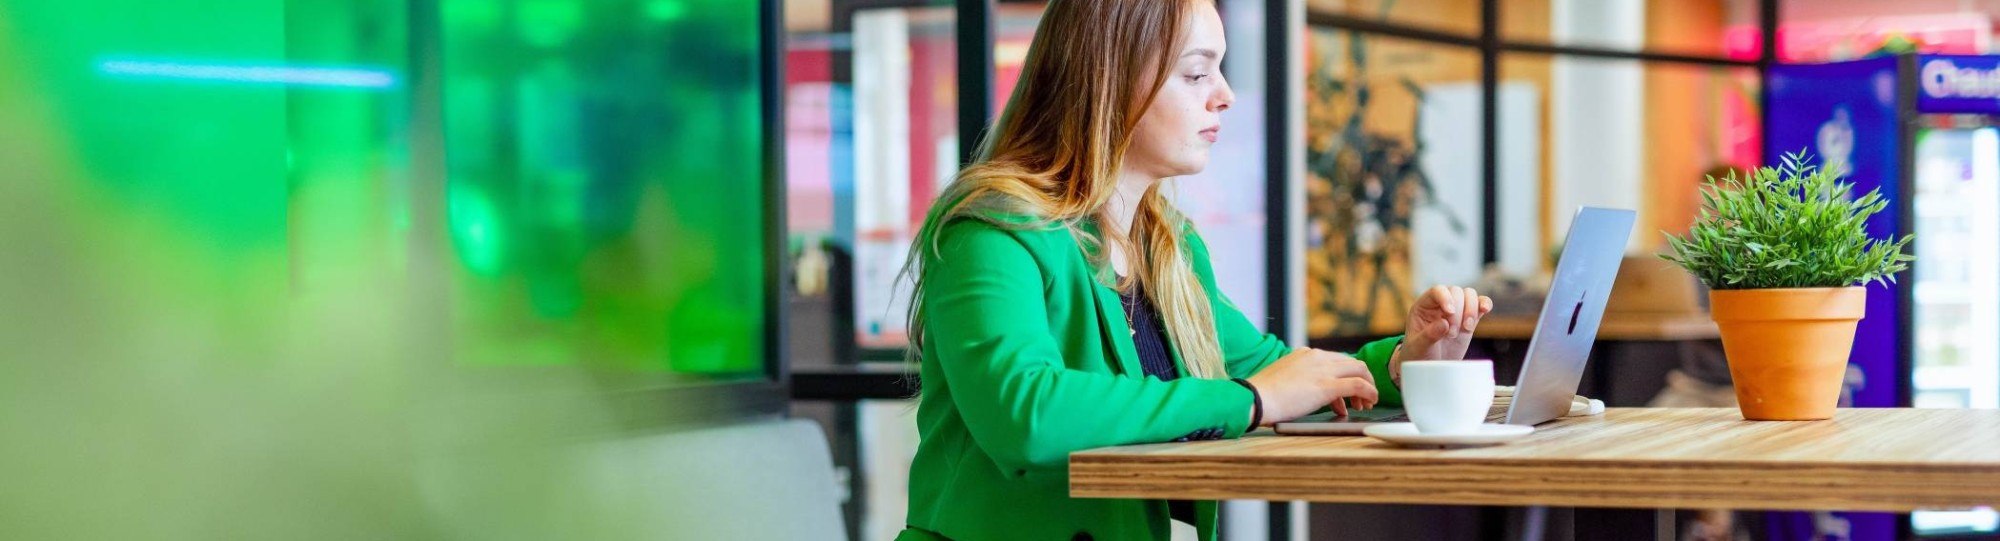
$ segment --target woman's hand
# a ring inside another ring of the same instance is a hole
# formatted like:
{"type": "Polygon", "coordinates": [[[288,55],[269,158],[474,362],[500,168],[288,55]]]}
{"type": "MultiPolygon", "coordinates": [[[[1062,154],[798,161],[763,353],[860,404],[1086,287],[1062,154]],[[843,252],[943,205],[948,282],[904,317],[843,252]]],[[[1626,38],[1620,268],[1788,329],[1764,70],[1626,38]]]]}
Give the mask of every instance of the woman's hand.
{"type": "Polygon", "coordinates": [[[1391,373],[1399,377],[1402,360],[1458,360],[1463,359],[1479,320],[1492,310],[1492,301],[1471,288],[1438,285],[1424,292],[1412,307],[1407,321],[1404,340],[1391,361],[1391,373]]]}
{"type": "Polygon", "coordinates": [[[1343,354],[1301,347],[1286,355],[1247,379],[1260,395],[1264,410],[1261,424],[1270,425],[1291,420],[1311,413],[1330,404],[1339,415],[1346,415],[1349,406],[1343,399],[1354,401],[1353,407],[1366,410],[1373,407],[1378,397],[1372,376],[1363,362],[1343,354]]]}

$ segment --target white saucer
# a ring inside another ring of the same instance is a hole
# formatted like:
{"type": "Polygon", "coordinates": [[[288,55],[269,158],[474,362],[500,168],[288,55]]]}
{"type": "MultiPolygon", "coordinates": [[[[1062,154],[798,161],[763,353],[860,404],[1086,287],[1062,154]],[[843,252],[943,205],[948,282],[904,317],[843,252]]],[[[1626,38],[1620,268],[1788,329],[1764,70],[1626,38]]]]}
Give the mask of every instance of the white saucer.
{"type": "Polygon", "coordinates": [[[1365,435],[1400,445],[1413,446],[1473,446],[1502,444],[1534,433],[1534,427],[1502,424],[1481,424],[1475,432],[1455,434],[1420,434],[1412,422],[1372,424],[1363,430],[1365,435]]]}

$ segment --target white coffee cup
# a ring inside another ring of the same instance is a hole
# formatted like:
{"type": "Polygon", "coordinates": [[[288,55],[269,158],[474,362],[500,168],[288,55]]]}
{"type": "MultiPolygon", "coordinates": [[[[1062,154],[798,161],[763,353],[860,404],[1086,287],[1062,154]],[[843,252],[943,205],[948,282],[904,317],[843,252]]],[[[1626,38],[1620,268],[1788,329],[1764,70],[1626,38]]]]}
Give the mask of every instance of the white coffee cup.
{"type": "Polygon", "coordinates": [[[1476,432],[1493,404],[1495,385],[1492,363],[1487,360],[1466,360],[1462,361],[1405,361],[1400,365],[1401,385],[1405,410],[1421,434],[1462,434],[1476,432]]]}

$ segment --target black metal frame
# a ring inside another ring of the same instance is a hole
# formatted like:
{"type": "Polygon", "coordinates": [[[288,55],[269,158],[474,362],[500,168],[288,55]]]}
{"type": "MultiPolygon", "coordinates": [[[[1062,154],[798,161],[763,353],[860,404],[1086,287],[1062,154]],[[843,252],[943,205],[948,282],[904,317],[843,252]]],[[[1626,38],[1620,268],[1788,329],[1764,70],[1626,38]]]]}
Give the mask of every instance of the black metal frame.
{"type": "MultiPolygon", "coordinates": [[[[1777,54],[1775,36],[1778,25],[1779,0],[1760,0],[1760,33],[1762,37],[1762,49],[1756,66],[1760,75],[1759,94],[1759,127],[1764,129],[1770,125],[1771,115],[1769,106],[1770,94],[1768,79],[1770,69],[1777,64],[1777,54]]],[[[1765,150],[1764,162],[1769,162],[1768,150],[1765,150]]]]}
{"type": "MultiPolygon", "coordinates": [[[[1898,159],[1897,213],[1898,229],[1901,234],[1914,234],[1915,222],[1914,213],[1916,154],[1915,142],[1921,114],[1917,107],[1918,85],[1916,55],[1905,54],[1898,57],[1897,130],[1899,134],[1897,151],[1898,159]]],[[[1916,269],[1920,261],[1911,261],[1894,288],[1898,299],[1897,375],[1896,379],[1899,407],[1913,406],[1914,391],[1913,378],[1915,344],[1914,337],[1914,296],[1916,269]]]]}
{"type": "Polygon", "coordinates": [[[782,387],[789,384],[789,360],[784,347],[787,331],[783,293],[787,283],[787,249],[786,196],[784,140],[784,60],[785,56],[782,0],[760,0],[759,20],[760,84],[761,104],[762,174],[764,245],[764,306],[766,317],[764,353],[769,360],[766,364],[767,376],[782,387]]]}
{"type": "MultiPolygon", "coordinates": [[[[1290,291],[1287,269],[1291,268],[1293,257],[1302,257],[1291,250],[1292,235],[1297,234],[1290,226],[1293,211],[1288,180],[1293,160],[1301,159],[1286,142],[1291,136],[1290,73],[1294,63],[1292,34],[1284,29],[1296,27],[1289,19],[1289,2],[1285,0],[1266,0],[1264,7],[1265,99],[1266,158],[1265,213],[1267,225],[1265,259],[1267,332],[1280,337],[1292,336],[1295,323],[1289,316],[1296,301],[1290,291]]],[[[1293,511],[1289,502],[1272,502],[1267,505],[1267,532],[1271,541],[1289,541],[1293,511]]]]}
{"type": "MultiPolygon", "coordinates": [[[[1897,58],[1898,87],[1897,99],[1898,165],[1898,233],[1914,234],[1915,161],[1916,157],[1915,141],[1920,115],[1917,106],[1918,84],[1916,56],[1905,53],[1897,58]]],[[[1896,384],[1898,407],[1913,406],[1914,394],[1913,372],[1915,361],[1914,290],[1917,261],[1912,261],[1894,288],[1898,301],[1896,384]]],[[[1897,539],[1917,539],[1911,514],[1903,514],[1895,522],[1897,539]]]]}
{"type": "Polygon", "coordinates": [[[1294,61],[1291,54],[1294,44],[1283,29],[1292,27],[1288,17],[1286,0],[1267,0],[1264,7],[1265,91],[1266,183],[1265,187],[1266,243],[1265,255],[1267,332],[1282,337],[1292,334],[1292,322],[1285,315],[1290,313],[1294,300],[1287,286],[1288,277],[1283,271],[1291,266],[1291,236],[1296,233],[1289,227],[1292,211],[1287,179],[1293,160],[1300,159],[1285,142],[1290,136],[1291,108],[1287,102],[1289,98],[1288,75],[1294,61]]]}
{"type": "MultiPolygon", "coordinates": [[[[1421,27],[1404,25],[1372,19],[1337,13],[1313,11],[1308,9],[1305,24],[1309,27],[1325,27],[1404,39],[1472,48],[1481,47],[1482,41],[1480,37],[1421,27]]],[[[1482,13],[1482,25],[1486,16],[1482,13]]]]}
{"type": "Polygon", "coordinates": [[[917,395],[919,383],[914,373],[908,372],[901,366],[888,363],[876,363],[841,367],[835,369],[815,371],[804,377],[795,378],[791,384],[791,399],[842,402],[850,402],[862,400],[895,400],[911,398],[917,395]]]}
{"type": "Polygon", "coordinates": [[[969,165],[976,159],[988,122],[992,117],[992,95],[995,89],[993,46],[995,37],[994,0],[957,0],[956,21],[958,36],[957,58],[958,108],[957,124],[959,145],[960,165],[969,165]]]}
{"type": "Polygon", "coordinates": [[[1611,59],[1638,60],[1644,62],[1689,64],[1722,67],[1736,67],[1755,68],[1761,66],[1761,60],[1746,60],[1675,53],[1644,51],[1631,51],[1594,47],[1561,45],[1538,42],[1503,42],[1498,45],[1499,49],[1506,52],[1589,57],[1611,59]]]}
{"type": "Polygon", "coordinates": [[[1482,264],[1494,264],[1498,258],[1498,233],[1494,217],[1498,215],[1498,106],[1499,56],[1502,44],[1499,32],[1499,0],[1481,0],[1481,31],[1479,41],[1481,61],[1481,145],[1482,152],[1481,193],[1482,230],[1481,241],[1482,264]]]}

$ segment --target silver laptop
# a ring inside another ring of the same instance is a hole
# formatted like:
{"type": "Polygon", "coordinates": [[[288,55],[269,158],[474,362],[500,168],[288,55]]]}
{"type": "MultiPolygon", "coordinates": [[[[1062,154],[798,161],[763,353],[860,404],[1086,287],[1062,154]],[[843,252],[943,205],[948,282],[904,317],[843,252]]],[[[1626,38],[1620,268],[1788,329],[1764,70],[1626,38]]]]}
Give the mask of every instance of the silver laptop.
{"type": "MultiPolygon", "coordinates": [[[[1579,384],[1637,216],[1632,210],[1585,207],[1578,210],[1572,223],[1548,295],[1526,353],[1525,360],[1508,406],[1490,411],[1486,421],[1532,426],[1566,415],[1579,384]]],[[[1401,408],[1378,408],[1366,411],[1353,411],[1341,418],[1328,411],[1276,425],[1279,434],[1316,435],[1359,434],[1367,424],[1408,421],[1407,416],[1401,408]]]]}

